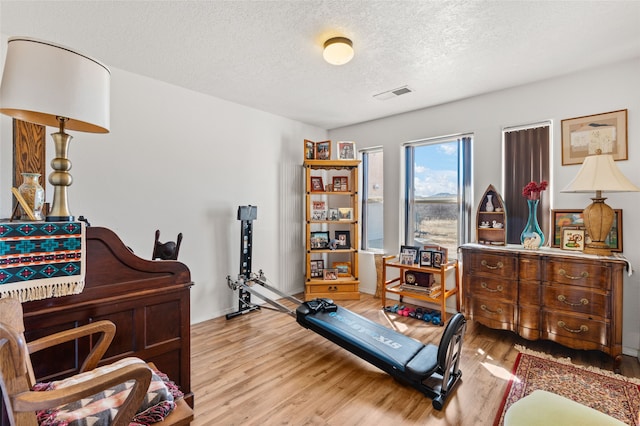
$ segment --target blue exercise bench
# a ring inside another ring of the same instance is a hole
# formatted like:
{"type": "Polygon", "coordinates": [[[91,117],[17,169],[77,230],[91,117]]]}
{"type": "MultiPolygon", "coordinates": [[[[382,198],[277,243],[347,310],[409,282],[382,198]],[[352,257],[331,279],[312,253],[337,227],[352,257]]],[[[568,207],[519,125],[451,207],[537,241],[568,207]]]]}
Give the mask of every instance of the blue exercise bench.
{"type": "Polygon", "coordinates": [[[461,313],[456,313],[447,324],[438,346],[431,344],[425,345],[418,341],[381,325],[337,305],[328,299],[316,299],[300,304],[296,311],[297,323],[319,334],[386,372],[400,382],[411,386],[420,391],[433,400],[433,407],[438,410],[442,409],[446,400],[461,377],[459,366],[464,333],[466,329],[466,320],[461,313]]]}

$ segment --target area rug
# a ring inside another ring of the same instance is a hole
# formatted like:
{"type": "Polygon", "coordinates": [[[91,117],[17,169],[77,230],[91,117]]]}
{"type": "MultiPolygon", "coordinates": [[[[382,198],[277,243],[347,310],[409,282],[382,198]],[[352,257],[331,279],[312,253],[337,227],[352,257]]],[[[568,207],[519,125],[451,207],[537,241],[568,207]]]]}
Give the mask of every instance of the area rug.
{"type": "Polygon", "coordinates": [[[602,412],[630,425],[639,426],[640,400],[640,380],[627,377],[593,367],[586,367],[572,364],[569,358],[554,358],[549,355],[528,350],[518,345],[519,354],[516,360],[511,379],[507,387],[501,404],[494,422],[494,426],[502,426],[505,414],[509,407],[518,400],[538,389],[545,390],[565,397],[602,412]]]}

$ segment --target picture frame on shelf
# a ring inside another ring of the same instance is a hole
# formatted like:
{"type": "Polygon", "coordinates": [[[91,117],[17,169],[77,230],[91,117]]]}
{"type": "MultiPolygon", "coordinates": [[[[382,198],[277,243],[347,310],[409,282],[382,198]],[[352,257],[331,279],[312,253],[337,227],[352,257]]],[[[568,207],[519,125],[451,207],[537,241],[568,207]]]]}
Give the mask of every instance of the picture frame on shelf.
{"type": "Polygon", "coordinates": [[[579,251],[583,251],[585,243],[585,232],[584,228],[576,227],[562,227],[562,240],[560,248],[564,250],[579,251]]]}
{"type": "Polygon", "coordinates": [[[335,233],[335,239],[338,241],[336,249],[347,249],[351,248],[350,235],[350,231],[348,230],[336,230],[335,233]]]}
{"type": "Polygon", "coordinates": [[[333,191],[338,192],[346,192],[349,190],[348,187],[348,177],[346,176],[334,176],[332,179],[333,191]]]}
{"type": "Polygon", "coordinates": [[[327,218],[326,202],[323,200],[312,200],[312,211],[311,220],[326,220],[327,218]]]}
{"type": "Polygon", "coordinates": [[[325,249],[329,248],[329,231],[312,231],[310,237],[310,245],[312,250],[325,249]]]}
{"type": "Polygon", "coordinates": [[[338,278],[338,270],[333,268],[328,268],[323,270],[323,279],[326,280],[337,280],[338,278]]]}
{"type": "Polygon", "coordinates": [[[339,219],[339,212],[338,208],[330,208],[328,209],[327,220],[332,221],[338,221],[339,219]]]}
{"type": "Polygon", "coordinates": [[[307,160],[314,160],[315,158],[315,143],[312,141],[304,139],[304,159],[307,160]]]}
{"type": "Polygon", "coordinates": [[[406,253],[411,254],[412,258],[413,259],[411,264],[418,264],[419,262],[419,254],[420,248],[416,246],[401,245],[400,251],[400,255],[406,253]]]}
{"type": "MultiPolygon", "coordinates": [[[[562,228],[570,226],[584,228],[583,210],[571,209],[556,209],[551,211],[551,227],[553,234],[553,238],[551,242],[551,247],[561,248],[562,240],[562,228]]],[[[609,246],[612,252],[623,252],[623,227],[622,229],[623,222],[622,209],[614,209],[614,221],[609,235],[605,241],[609,246]]],[[[586,245],[590,240],[588,234],[585,230],[584,241],[586,245]]]]}
{"type": "Polygon", "coordinates": [[[339,221],[352,221],[353,219],[353,208],[347,207],[339,207],[338,209],[338,213],[339,221]]]}
{"type": "Polygon", "coordinates": [[[351,141],[337,141],[338,157],[339,160],[356,160],[356,150],[355,143],[351,141]]]}
{"type": "Polygon", "coordinates": [[[440,250],[433,250],[431,254],[431,259],[432,267],[435,268],[439,268],[444,264],[446,263],[446,255],[444,251],[440,250]]]}
{"type": "Polygon", "coordinates": [[[420,263],[418,264],[422,267],[431,267],[432,265],[431,261],[432,255],[432,250],[420,250],[419,254],[420,258],[420,263]]]}
{"type": "Polygon", "coordinates": [[[442,253],[442,261],[441,259],[442,264],[446,264],[448,261],[448,249],[445,247],[438,245],[431,244],[422,245],[424,250],[428,250],[432,252],[438,251],[442,253]]]}
{"type": "Polygon", "coordinates": [[[591,115],[561,120],[562,138],[562,165],[581,164],[586,156],[595,155],[599,149],[604,154],[611,154],[614,160],[628,160],[627,123],[627,109],[591,115]]]}
{"type": "Polygon", "coordinates": [[[310,263],[310,277],[315,278],[323,277],[324,264],[324,260],[320,259],[316,259],[318,260],[311,260],[310,263]]]}
{"type": "Polygon", "coordinates": [[[323,180],[321,176],[312,176],[310,177],[311,183],[311,191],[314,192],[324,192],[324,187],[323,180]]]}
{"type": "Polygon", "coordinates": [[[405,252],[407,253],[399,253],[399,260],[401,264],[406,265],[413,265],[415,259],[412,253],[405,252]]]}
{"type": "Polygon", "coordinates": [[[329,140],[327,141],[315,142],[315,160],[331,160],[331,141],[329,140]]]}
{"type": "Polygon", "coordinates": [[[336,270],[337,272],[338,277],[349,277],[352,275],[351,268],[351,262],[333,262],[332,267],[332,268],[336,270]]]}

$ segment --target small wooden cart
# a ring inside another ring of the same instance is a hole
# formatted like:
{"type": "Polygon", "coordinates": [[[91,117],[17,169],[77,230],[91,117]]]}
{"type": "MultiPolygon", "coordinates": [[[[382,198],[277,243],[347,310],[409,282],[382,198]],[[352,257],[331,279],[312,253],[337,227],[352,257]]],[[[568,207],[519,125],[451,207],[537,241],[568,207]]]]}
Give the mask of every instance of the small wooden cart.
{"type": "Polygon", "coordinates": [[[383,310],[386,305],[386,293],[398,294],[401,302],[404,296],[419,300],[439,304],[442,320],[442,324],[446,324],[448,318],[446,310],[446,300],[453,295],[456,299],[456,308],[459,313],[460,309],[459,284],[458,264],[456,259],[450,260],[438,267],[427,267],[416,264],[410,265],[401,263],[396,259],[399,257],[391,255],[383,257],[383,290],[381,293],[381,301],[383,310]],[[405,282],[405,271],[425,272],[439,275],[441,288],[439,294],[433,296],[415,291],[402,289],[405,282]],[[395,268],[399,269],[399,275],[397,278],[387,279],[387,268],[395,268]],[[447,282],[446,278],[450,271],[453,271],[455,285],[451,288],[447,288],[447,282]]]}

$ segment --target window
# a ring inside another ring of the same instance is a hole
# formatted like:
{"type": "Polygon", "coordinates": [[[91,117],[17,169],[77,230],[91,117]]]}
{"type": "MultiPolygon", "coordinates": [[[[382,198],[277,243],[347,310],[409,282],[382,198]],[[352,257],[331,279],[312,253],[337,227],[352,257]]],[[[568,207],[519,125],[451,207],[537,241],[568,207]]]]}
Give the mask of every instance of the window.
{"type": "Polygon", "coordinates": [[[455,258],[458,246],[468,241],[470,229],[470,215],[471,136],[443,138],[413,142],[405,146],[406,175],[405,180],[405,207],[404,232],[406,245],[421,246],[428,244],[435,244],[448,248],[449,258],[455,258]]]}
{"type": "MultiPolygon", "coordinates": [[[[503,186],[504,190],[503,197],[505,201],[507,216],[507,244],[521,244],[520,235],[526,224],[528,216],[528,206],[522,195],[522,188],[531,181],[539,182],[544,181],[550,182],[550,122],[544,122],[515,128],[503,129],[503,186]]],[[[538,222],[545,236],[545,245],[549,240],[551,191],[547,189],[541,199],[537,214],[538,222]]]]}
{"type": "Polygon", "coordinates": [[[381,251],[384,249],[383,224],[383,202],[384,198],[383,171],[383,152],[382,148],[377,148],[362,151],[362,174],[363,178],[362,193],[362,213],[361,248],[364,250],[381,251]]]}

